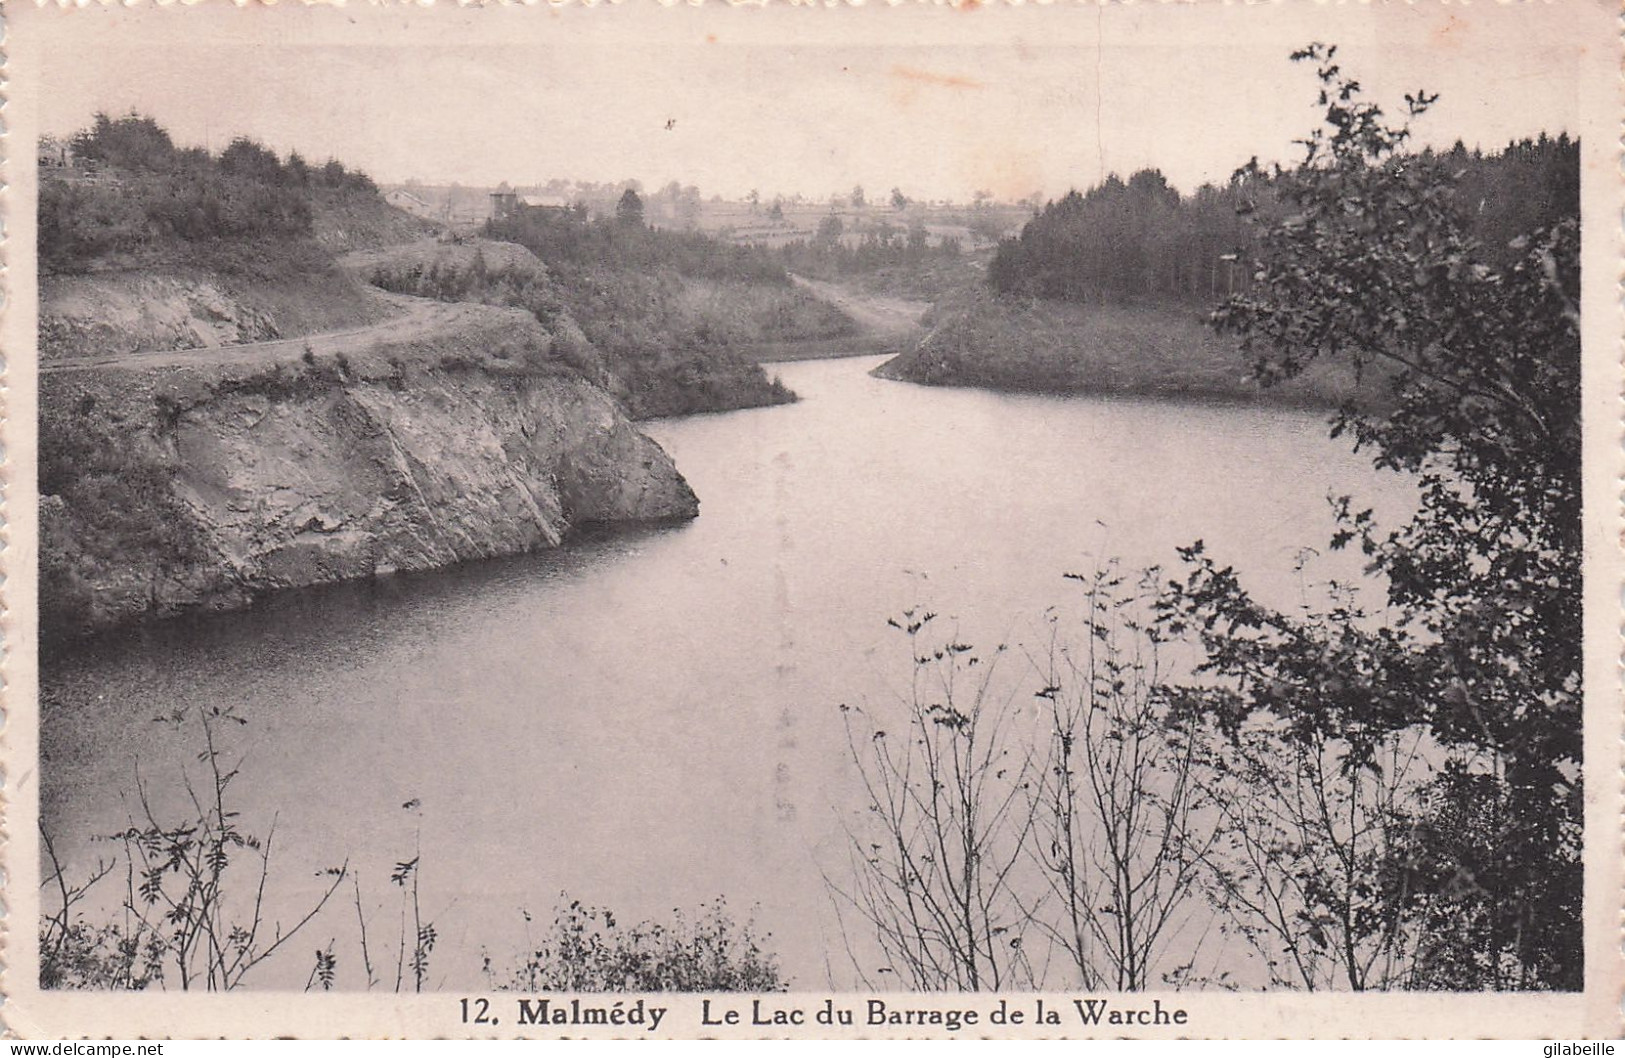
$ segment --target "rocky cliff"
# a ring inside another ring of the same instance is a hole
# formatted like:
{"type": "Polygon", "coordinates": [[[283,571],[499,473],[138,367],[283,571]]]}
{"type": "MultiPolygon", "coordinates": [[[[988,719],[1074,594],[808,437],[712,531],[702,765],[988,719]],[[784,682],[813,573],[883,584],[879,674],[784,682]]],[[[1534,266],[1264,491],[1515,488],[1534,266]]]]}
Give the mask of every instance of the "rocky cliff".
{"type": "Polygon", "coordinates": [[[390,342],[359,352],[207,359],[158,367],[123,364],[47,371],[41,378],[41,612],[47,635],[67,635],[147,617],[242,606],[270,590],[418,569],[559,545],[573,529],[596,523],[637,523],[694,517],[697,499],[664,452],[630,423],[610,396],[550,358],[548,336],[526,312],[484,308],[480,321],[450,334],[390,342]]]}

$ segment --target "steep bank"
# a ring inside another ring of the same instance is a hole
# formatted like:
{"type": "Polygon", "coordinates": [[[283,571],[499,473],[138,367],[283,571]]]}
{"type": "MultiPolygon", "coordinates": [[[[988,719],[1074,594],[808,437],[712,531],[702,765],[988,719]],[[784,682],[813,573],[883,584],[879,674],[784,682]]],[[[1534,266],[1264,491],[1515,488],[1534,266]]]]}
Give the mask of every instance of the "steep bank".
{"type": "Polygon", "coordinates": [[[1265,390],[1252,379],[1249,362],[1236,343],[1204,326],[1199,310],[1160,305],[1083,305],[1038,299],[996,296],[982,288],[934,307],[926,318],[929,330],[915,346],[875,369],[876,376],[931,385],[952,385],[1064,394],[1097,394],[1226,400],[1315,407],[1334,406],[1360,395],[1360,384],[1351,368],[1317,362],[1300,377],[1265,390]]]}
{"type": "Polygon", "coordinates": [[[198,357],[157,367],[118,365],[47,371],[41,376],[41,616],[47,637],[62,637],[144,618],[239,607],[270,591],[557,546],[574,529],[597,523],[634,523],[694,517],[698,501],[664,452],[630,423],[611,397],[553,358],[550,337],[528,313],[458,305],[476,317],[448,334],[378,342],[371,348],[285,359],[198,357]]]}
{"type": "MultiPolygon", "coordinates": [[[[794,288],[776,257],[764,248],[727,243],[702,232],[649,227],[638,218],[635,194],[628,216],[591,218],[582,211],[523,207],[487,225],[486,237],[523,246],[547,264],[551,287],[535,304],[545,325],[555,305],[572,316],[612,378],[612,386],[635,419],[654,418],[793,402],[795,395],[765,373],[749,351],[756,345],[806,337],[825,339],[847,332],[851,322],[824,302],[794,288]]],[[[468,285],[458,276],[448,285],[442,272],[438,283],[484,300],[494,277],[489,273],[468,285]]],[[[410,275],[380,275],[372,281],[388,289],[425,294],[410,275]]],[[[520,292],[526,308],[533,304],[530,292],[520,292]]]]}
{"type": "Polygon", "coordinates": [[[750,345],[784,333],[828,335],[848,321],[819,300],[786,287],[692,278],[654,265],[647,271],[546,264],[525,246],[488,238],[468,238],[456,242],[420,241],[343,256],[341,266],[381,289],[449,303],[467,302],[523,308],[534,315],[555,338],[562,356],[578,371],[619,398],[633,418],[640,419],[785,403],[795,396],[773,381],[745,352],[750,345]]]}

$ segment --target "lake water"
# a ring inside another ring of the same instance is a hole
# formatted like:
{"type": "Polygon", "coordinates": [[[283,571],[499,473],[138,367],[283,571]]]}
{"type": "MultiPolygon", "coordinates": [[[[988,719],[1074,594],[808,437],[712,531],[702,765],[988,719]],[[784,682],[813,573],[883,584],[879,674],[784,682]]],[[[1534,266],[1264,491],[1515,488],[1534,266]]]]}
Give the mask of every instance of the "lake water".
{"type": "MultiPolygon", "coordinates": [[[[920,387],[870,378],[876,357],[775,365],[800,404],[647,424],[701,496],[701,517],[682,526],[588,539],[564,550],[424,575],[287,594],[251,612],[168,625],[98,642],[50,666],[55,696],[42,729],[43,818],[74,872],[113,850],[88,839],[129,825],[138,763],[159,814],[179,810],[179,770],[200,778],[197,737],[152,721],[185,705],[230,706],[249,722],[227,736],[245,758],[233,792],[246,829],[264,834],[275,817],[271,909],[286,922],[319,891],[316,870],[348,860],[360,882],[379,976],[393,987],[401,892],[388,882],[392,865],[420,854],[422,914],[437,927],[430,987],[479,987],[483,952],[501,967],[544,930],[562,893],[637,920],[725,895],[736,919],[753,913],[799,989],[851,981],[824,878],[846,871],[845,821],[859,807],[839,705],[886,710],[907,678],[909,649],[885,621],[911,606],[928,606],[966,642],[1012,644],[1006,674],[1022,684],[1021,646],[1040,642],[1045,608],[1076,608],[1080,588],[1062,577],[1115,555],[1129,566],[1177,564],[1175,548],[1199,538],[1269,603],[1292,605],[1310,578],[1355,573],[1350,555],[1322,555],[1307,574],[1296,570],[1304,547],[1324,548],[1331,526],[1328,492],[1355,492],[1398,514],[1411,502],[1409,487],[1327,438],[1323,417],[1281,410],[1005,394],[920,387]]],[[[334,937],[340,986],[361,988],[354,898],[347,887],[289,954],[262,965],[252,983],[302,987],[314,949],[334,937]]]]}

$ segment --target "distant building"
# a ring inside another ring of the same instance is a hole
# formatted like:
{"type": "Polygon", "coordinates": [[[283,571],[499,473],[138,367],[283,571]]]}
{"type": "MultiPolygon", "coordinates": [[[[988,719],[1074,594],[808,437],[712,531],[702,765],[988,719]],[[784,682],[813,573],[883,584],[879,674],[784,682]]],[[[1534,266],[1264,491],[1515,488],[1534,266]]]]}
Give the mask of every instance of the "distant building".
{"type": "Polygon", "coordinates": [[[510,217],[516,213],[520,205],[519,196],[505,185],[490,194],[491,207],[489,216],[494,220],[501,220],[510,217]]]}
{"type": "Polygon", "coordinates": [[[545,194],[520,194],[510,189],[504,184],[490,194],[490,217],[496,221],[513,216],[521,209],[539,209],[565,211],[571,208],[570,202],[561,196],[545,194]]]}

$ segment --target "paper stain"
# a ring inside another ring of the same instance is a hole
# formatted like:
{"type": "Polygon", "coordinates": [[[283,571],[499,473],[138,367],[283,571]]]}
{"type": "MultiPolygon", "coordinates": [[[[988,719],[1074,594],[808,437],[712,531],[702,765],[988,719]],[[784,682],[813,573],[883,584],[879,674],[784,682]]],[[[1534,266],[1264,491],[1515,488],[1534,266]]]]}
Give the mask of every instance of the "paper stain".
{"type": "Polygon", "coordinates": [[[990,192],[995,199],[1009,201],[1021,200],[1044,186],[1045,168],[1042,156],[1032,149],[1025,149],[1011,142],[983,144],[964,158],[959,168],[971,186],[990,192]]]}
{"type": "Polygon", "coordinates": [[[1445,23],[1430,33],[1430,45],[1436,49],[1445,48],[1455,50],[1461,49],[1465,43],[1464,39],[1471,27],[1455,14],[1449,14],[1445,23]]]}
{"type": "Polygon", "coordinates": [[[985,87],[984,83],[975,79],[957,75],[936,73],[932,71],[901,65],[894,65],[890,71],[891,75],[908,83],[927,85],[957,89],[980,89],[985,87]]]}

